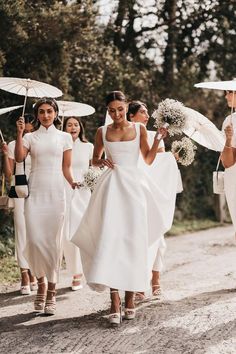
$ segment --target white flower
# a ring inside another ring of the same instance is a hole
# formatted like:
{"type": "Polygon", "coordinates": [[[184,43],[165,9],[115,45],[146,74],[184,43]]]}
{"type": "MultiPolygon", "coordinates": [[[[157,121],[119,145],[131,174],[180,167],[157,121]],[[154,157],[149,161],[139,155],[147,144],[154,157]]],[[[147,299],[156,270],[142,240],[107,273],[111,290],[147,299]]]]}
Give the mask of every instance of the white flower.
{"type": "Polygon", "coordinates": [[[174,141],[171,146],[171,151],[174,155],[177,154],[177,161],[183,165],[186,166],[190,165],[193,162],[195,155],[197,147],[194,145],[190,138],[185,137],[178,141],[174,141]]]}
{"type": "Polygon", "coordinates": [[[99,168],[95,167],[90,167],[86,173],[85,173],[83,177],[84,177],[83,184],[82,182],[81,187],[83,187],[87,188],[91,190],[91,192],[93,191],[97,183],[103,172],[103,170],[99,168]]]}
{"type": "Polygon", "coordinates": [[[168,123],[169,124],[168,131],[170,136],[177,134],[181,134],[183,129],[185,125],[186,117],[183,109],[184,105],[180,102],[176,100],[168,98],[164,100],[158,105],[158,109],[153,112],[152,116],[155,120],[154,126],[157,128],[163,127],[164,123],[168,123]]]}

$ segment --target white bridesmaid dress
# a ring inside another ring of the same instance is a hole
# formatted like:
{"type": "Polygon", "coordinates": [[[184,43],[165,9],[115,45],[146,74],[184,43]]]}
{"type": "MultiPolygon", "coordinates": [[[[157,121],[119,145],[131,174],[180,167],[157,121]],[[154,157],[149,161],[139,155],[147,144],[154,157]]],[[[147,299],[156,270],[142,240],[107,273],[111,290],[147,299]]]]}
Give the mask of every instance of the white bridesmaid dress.
{"type": "Polygon", "coordinates": [[[165,195],[154,181],[143,171],[138,166],[140,151],[140,123],[133,123],[136,131],[136,138],[130,141],[110,142],[106,140],[107,125],[102,128],[104,145],[106,154],[114,163],[114,169],[107,169],[101,177],[91,197],[88,207],[72,240],[80,249],[84,273],[90,287],[95,290],[102,291],[107,287],[130,291],[141,291],[148,290],[150,286],[151,272],[155,257],[157,248],[162,236],[170,228],[166,210],[169,205],[165,195]]]}
{"type": "MultiPolygon", "coordinates": [[[[15,198],[12,200],[14,208],[13,211],[14,221],[15,243],[15,249],[17,262],[20,268],[30,269],[28,263],[23,253],[26,246],[26,237],[25,214],[24,216],[25,198],[15,198]]],[[[15,161],[15,141],[11,141],[8,145],[8,157],[15,161]]],[[[29,176],[31,163],[31,158],[29,153],[25,161],[25,172],[27,176],[29,176]]],[[[19,163],[15,162],[17,167],[23,170],[23,162],[19,163]]]]}
{"type": "MultiPolygon", "coordinates": [[[[157,185],[165,196],[165,205],[170,205],[165,209],[167,213],[165,217],[169,225],[169,230],[171,227],[173,222],[175,207],[177,190],[179,178],[179,172],[176,160],[171,152],[162,152],[157,154],[155,159],[152,165],[147,165],[143,159],[141,153],[139,160],[139,167],[143,169],[157,185]]],[[[152,270],[162,272],[164,264],[163,265],[164,254],[166,250],[166,244],[163,233],[161,238],[156,251],[156,255],[153,266],[152,270]]],[[[153,142],[156,132],[152,131],[147,131],[148,135],[148,140],[149,146],[152,146],[153,142]]],[[[164,143],[162,139],[158,147],[164,147],[164,143]]]]}
{"type": "MultiPolygon", "coordinates": [[[[78,274],[82,274],[83,272],[79,248],[71,242],[71,238],[79,226],[80,222],[89,202],[91,194],[90,190],[86,189],[77,189],[73,190],[67,181],[65,179],[66,199],[66,217],[63,231],[64,237],[63,247],[67,270],[72,276],[78,274]]],[[[93,152],[93,144],[87,142],[83,142],[78,138],[73,142],[72,157],[72,169],[75,182],[76,181],[82,182],[84,173],[88,170],[89,166],[89,162],[92,158],[93,152]]]]}
{"type": "Polygon", "coordinates": [[[35,132],[26,134],[23,139],[25,147],[29,150],[31,157],[31,169],[29,179],[29,196],[25,202],[25,209],[26,231],[27,245],[24,254],[27,260],[32,273],[38,278],[46,276],[48,281],[53,283],[57,283],[62,251],[62,232],[65,216],[65,197],[64,178],[62,170],[63,152],[72,148],[72,138],[70,134],[57,130],[53,124],[47,129],[42,126],[35,132]]]}
{"type": "MultiPolygon", "coordinates": [[[[235,184],[236,178],[236,162],[234,165],[230,167],[225,169],[224,177],[224,181],[225,193],[228,206],[233,225],[235,233],[236,233],[236,182],[235,184]]],[[[226,117],[223,123],[222,128],[223,132],[227,125],[228,125],[232,122],[234,134],[233,132],[232,146],[236,149],[236,113],[233,113],[232,117],[232,121],[231,119],[231,115],[226,117]]]]}

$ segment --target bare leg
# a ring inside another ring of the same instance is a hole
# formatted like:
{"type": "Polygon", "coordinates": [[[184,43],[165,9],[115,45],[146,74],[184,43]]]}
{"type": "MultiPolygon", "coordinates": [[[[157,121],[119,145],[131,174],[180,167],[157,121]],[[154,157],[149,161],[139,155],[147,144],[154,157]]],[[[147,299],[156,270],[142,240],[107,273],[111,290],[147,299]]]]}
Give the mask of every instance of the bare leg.
{"type": "Polygon", "coordinates": [[[22,268],[20,268],[21,276],[21,286],[25,286],[29,285],[30,281],[28,271],[28,269],[22,268]]]}
{"type": "Polygon", "coordinates": [[[126,291],[125,292],[125,318],[129,320],[134,319],[135,317],[135,313],[134,296],[134,292],[126,291]]]}
{"type": "Polygon", "coordinates": [[[121,303],[119,295],[119,291],[116,289],[110,289],[111,305],[110,313],[112,314],[113,313],[119,313],[120,311],[120,305],[121,303]]]}

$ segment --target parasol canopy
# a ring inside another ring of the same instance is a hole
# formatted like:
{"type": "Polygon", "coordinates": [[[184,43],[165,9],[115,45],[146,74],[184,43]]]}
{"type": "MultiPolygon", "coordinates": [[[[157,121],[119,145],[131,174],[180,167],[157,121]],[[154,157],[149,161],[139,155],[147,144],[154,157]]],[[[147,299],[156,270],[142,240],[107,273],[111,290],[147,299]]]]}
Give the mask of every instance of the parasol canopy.
{"type": "Polygon", "coordinates": [[[24,115],[27,97],[35,97],[39,98],[44,97],[49,97],[54,98],[62,96],[62,91],[55,87],[46,83],[33,80],[29,79],[22,78],[0,77],[0,89],[12,93],[19,95],[25,96],[23,108],[22,116],[24,115]]]}
{"type": "Polygon", "coordinates": [[[17,105],[19,106],[14,106],[2,108],[0,108],[0,115],[2,115],[6,113],[17,109],[21,107],[23,107],[23,105],[17,105]]]}
{"type": "Polygon", "coordinates": [[[59,116],[65,117],[72,116],[79,116],[79,117],[83,116],[87,116],[93,114],[95,111],[95,109],[91,106],[87,104],[77,102],[69,101],[57,101],[57,102],[59,109],[59,116]]]}
{"type": "Polygon", "coordinates": [[[234,80],[226,81],[206,82],[203,82],[195,84],[194,87],[199,88],[213,89],[231,91],[236,91],[236,78],[232,79],[234,80]]]}
{"type": "Polygon", "coordinates": [[[186,117],[186,122],[183,131],[186,135],[201,145],[206,147],[209,149],[216,151],[222,151],[224,147],[225,141],[223,134],[210,120],[200,113],[192,109],[187,107],[183,107],[184,112],[186,117]]]}

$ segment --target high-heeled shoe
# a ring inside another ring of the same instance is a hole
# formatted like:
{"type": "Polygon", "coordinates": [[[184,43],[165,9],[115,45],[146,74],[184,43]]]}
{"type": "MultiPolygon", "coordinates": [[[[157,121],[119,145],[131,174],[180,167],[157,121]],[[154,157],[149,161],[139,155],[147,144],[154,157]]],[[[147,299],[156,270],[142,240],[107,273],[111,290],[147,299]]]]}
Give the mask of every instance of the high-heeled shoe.
{"type": "MultiPolygon", "coordinates": [[[[30,295],[31,293],[30,285],[29,284],[27,285],[21,285],[20,287],[20,291],[21,295],[30,295]]],[[[28,269],[23,269],[25,270],[21,270],[21,274],[26,273],[28,273],[28,269]]]]}
{"type": "MultiPolygon", "coordinates": [[[[46,293],[40,294],[41,293],[37,293],[34,301],[34,309],[36,312],[40,312],[44,310],[45,306],[46,298],[46,293]]],[[[39,285],[45,284],[44,282],[40,282],[40,283],[37,284],[39,285]]]]}
{"type": "MultiPolygon", "coordinates": [[[[108,318],[109,320],[110,325],[115,326],[119,326],[122,322],[122,312],[121,301],[119,307],[119,312],[109,314],[108,318]]],[[[111,289],[110,294],[114,293],[118,293],[118,290],[112,290],[111,289]]]]}
{"type": "Polygon", "coordinates": [[[50,299],[46,299],[46,301],[44,309],[44,313],[47,315],[54,315],[56,312],[56,299],[55,294],[56,296],[56,291],[54,290],[48,290],[50,289],[46,290],[51,293],[53,293],[53,297],[50,299]]]}
{"type": "Polygon", "coordinates": [[[77,278],[73,277],[71,288],[72,291],[76,291],[82,289],[83,287],[82,283],[81,282],[81,278],[77,278]],[[75,284],[76,282],[76,286],[75,284]]]}
{"type": "Polygon", "coordinates": [[[136,314],[136,309],[134,308],[125,308],[125,319],[130,320],[134,319],[136,314]]]}
{"type": "Polygon", "coordinates": [[[162,294],[161,288],[159,284],[155,285],[152,285],[152,296],[158,298],[159,298],[163,295],[162,294]]]}

